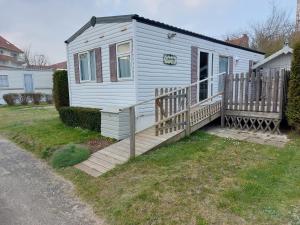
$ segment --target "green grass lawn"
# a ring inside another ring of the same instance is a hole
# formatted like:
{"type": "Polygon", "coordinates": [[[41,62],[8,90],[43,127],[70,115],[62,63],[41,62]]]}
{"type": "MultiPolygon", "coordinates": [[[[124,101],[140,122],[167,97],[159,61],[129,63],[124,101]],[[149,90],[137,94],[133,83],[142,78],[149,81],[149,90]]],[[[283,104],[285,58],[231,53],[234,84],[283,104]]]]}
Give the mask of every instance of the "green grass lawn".
{"type": "MultiPolygon", "coordinates": [[[[220,138],[201,132],[196,132],[192,136],[174,144],[163,147],[146,155],[141,156],[117,168],[98,178],[93,178],[72,167],[56,170],[61,174],[73,182],[79,196],[91,204],[98,215],[107,219],[112,224],[117,225],[150,224],[254,224],[287,224],[296,225],[300,224],[300,137],[294,135],[291,142],[283,149],[233,140],[220,138]]],[[[46,147],[62,145],[70,142],[83,143],[92,138],[101,138],[98,134],[74,128],[68,128],[61,124],[54,109],[45,108],[3,107],[0,111],[0,116],[7,115],[5,121],[0,120],[0,132],[31,150],[35,152],[46,147]]]]}

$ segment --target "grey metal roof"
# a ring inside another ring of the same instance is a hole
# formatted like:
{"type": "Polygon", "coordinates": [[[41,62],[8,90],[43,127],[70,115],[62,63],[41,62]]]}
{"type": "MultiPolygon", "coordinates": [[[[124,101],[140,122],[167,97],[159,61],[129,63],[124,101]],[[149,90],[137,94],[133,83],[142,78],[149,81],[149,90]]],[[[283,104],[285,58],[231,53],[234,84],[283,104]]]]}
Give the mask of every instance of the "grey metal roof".
{"type": "Polygon", "coordinates": [[[140,16],[136,14],[132,14],[128,15],[115,16],[105,17],[92,17],[90,21],[87,23],[68,39],[64,42],[67,44],[74,40],[77,37],[81,34],[87,29],[92,26],[95,26],[96,24],[105,23],[127,22],[128,22],[134,19],[139,22],[157,27],[169,30],[175,32],[199,38],[205,40],[224,45],[244,50],[256,53],[266,55],[263,52],[248,48],[240,46],[235,45],[227,42],[210,37],[200,34],[186,30],[173,26],[153,20],[148,19],[140,16]]]}

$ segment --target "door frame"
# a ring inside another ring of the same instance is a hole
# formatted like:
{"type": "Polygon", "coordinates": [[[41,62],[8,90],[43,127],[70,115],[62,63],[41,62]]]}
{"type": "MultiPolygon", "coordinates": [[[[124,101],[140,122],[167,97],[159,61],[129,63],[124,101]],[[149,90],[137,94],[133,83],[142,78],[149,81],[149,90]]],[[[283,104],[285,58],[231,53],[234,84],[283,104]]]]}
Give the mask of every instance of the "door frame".
{"type": "Polygon", "coordinates": [[[211,91],[212,87],[211,87],[213,76],[213,66],[214,68],[213,62],[214,64],[213,55],[214,51],[212,50],[200,48],[198,48],[198,52],[197,67],[197,101],[200,102],[200,83],[207,81],[208,81],[207,99],[208,98],[211,96],[212,90],[211,91]],[[200,56],[201,52],[208,53],[208,77],[200,82],[200,56]]]}
{"type": "Polygon", "coordinates": [[[34,92],[34,88],[33,75],[31,74],[24,74],[24,91],[26,93],[30,93],[32,92],[27,92],[26,87],[26,77],[25,79],[26,76],[30,76],[31,77],[32,91],[33,92],[34,92]]]}

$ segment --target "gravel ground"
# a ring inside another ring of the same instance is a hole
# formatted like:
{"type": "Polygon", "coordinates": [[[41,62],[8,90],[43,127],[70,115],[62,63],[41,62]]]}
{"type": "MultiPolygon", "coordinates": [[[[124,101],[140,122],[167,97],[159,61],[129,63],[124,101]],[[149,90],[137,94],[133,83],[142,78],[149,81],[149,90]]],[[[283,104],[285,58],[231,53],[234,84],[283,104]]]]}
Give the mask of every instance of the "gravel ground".
{"type": "Polygon", "coordinates": [[[35,158],[29,153],[3,138],[0,136],[0,224],[3,225],[89,225],[104,225],[104,221],[94,216],[91,209],[74,196],[72,185],[60,177],[54,174],[48,166],[44,163],[35,158]]]}

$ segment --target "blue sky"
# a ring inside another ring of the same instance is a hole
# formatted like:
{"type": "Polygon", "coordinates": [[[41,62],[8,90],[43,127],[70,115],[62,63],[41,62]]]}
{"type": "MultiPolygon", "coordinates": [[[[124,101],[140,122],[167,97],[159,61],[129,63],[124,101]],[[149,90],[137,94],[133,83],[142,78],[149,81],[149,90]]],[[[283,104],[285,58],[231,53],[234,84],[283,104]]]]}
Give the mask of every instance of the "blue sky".
{"type": "MultiPolygon", "coordinates": [[[[84,0],[0,0],[0,34],[21,48],[31,46],[32,51],[38,54],[43,53],[47,55],[51,63],[55,63],[66,59],[66,54],[64,41],[84,24],[93,16],[103,16],[135,13],[145,17],[163,22],[193,31],[214,37],[220,38],[229,33],[242,30],[251,23],[259,22],[268,16],[270,12],[272,0],[84,0]]],[[[296,0],[275,0],[276,3],[290,14],[291,20],[295,20],[296,8],[296,0]]]]}

